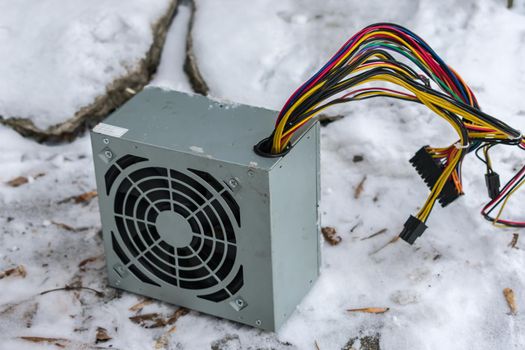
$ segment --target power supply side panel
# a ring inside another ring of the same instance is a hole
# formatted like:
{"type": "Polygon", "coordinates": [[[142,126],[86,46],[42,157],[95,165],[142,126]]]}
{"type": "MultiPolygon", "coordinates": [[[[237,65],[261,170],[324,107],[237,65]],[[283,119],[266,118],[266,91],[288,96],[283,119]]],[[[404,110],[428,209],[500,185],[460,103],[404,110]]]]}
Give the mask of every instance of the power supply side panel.
{"type": "Polygon", "coordinates": [[[293,148],[270,172],[270,186],[272,226],[272,261],[275,316],[276,328],[280,327],[292,313],[315,282],[319,274],[319,230],[318,209],[319,153],[319,127],[317,122],[306,132],[293,148]]]}
{"type": "Polygon", "coordinates": [[[93,154],[98,188],[108,275],[110,285],[125,290],[183,306],[209,314],[269,330],[274,330],[271,258],[270,251],[270,217],[268,172],[261,169],[245,167],[217,160],[169,150],[98,133],[92,133],[93,154]],[[169,221],[180,216],[187,221],[169,221]],[[180,241],[188,233],[188,242],[180,241]],[[168,219],[166,225],[161,216],[168,219]]]}

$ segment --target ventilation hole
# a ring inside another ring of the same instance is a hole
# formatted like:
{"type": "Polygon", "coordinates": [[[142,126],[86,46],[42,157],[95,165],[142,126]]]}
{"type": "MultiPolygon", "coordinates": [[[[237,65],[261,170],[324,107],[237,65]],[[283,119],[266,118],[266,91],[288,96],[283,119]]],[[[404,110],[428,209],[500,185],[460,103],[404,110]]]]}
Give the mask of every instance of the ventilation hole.
{"type": "Polygon", "coordinates": [[[191,228],[193,233],[200,233],[200,229],[198,224],[195,218],[191,217],[189,219],[188,217],[188,222],[191,228]]]}
{"type": "Polygon", "coordinates": [[[158,268],[162,271],[170,275],[176,275],[176,270],[174,265],[169,265],[171,264],[166,263],[158,258],[150,251],[149,251],[145,253],[145,257],[158,268]]]}
{"type": "Polygon", "coordinates": [[[168,275],[160,270],[154,266],[147,260],[143,257],[141,257],[140,259],[139,257],[139,262],[151,273],[164,281],[173,285],[177,286],[177,279],[172,276],[168,275]]]}
{"type": "Polygon", "coordinates": [[[118,230],[122,239],[126,246],[133,256],[137,256],[139,254],[135,247],[131,241],[129,235],[125,233],[127,232],[125,226],[123,219],[119,217],[116,217],[115,219],[117,227],[118,230]]]}
{"type": "MultiPolygon", "coordinates": [[[[154,189],[168,189],[169,187],[169,182],[165,179],[152,178],[141,182],[137,183],[137,185],[141,190],[143,192],[147,192],[154,189]]],[[[165,198],[169,200],[169,194],[168,192],[168,197],[165,198]]]]}
{"type": "Polygon", "coordinates": [[[209,275],[209,271],[204,267],[200,267],[200,268],[188,270],[180,270],[179,275],[180,278],[183,279],[191,280],[202,279],[208,276],[209,275]]]}
{"type": "Polygon", "coordinates": [[[196,216],[202,226],[204,235],[211,237],[213,237],[213,232],[208,220],[202,211],[200,211],[196,213],[196,216]]]}
{"type": "Polygon", "coordinates": [[[229,298],[230,295],[228,293],[225,289],[222,289],[218,291],[210,294],[204,295],[199,295],[198,297],[203,299],[215,302],[220,302],[229,298]]]}
{"type": "Polygon", "coordinates": [[[114,207],[114,209],[115,213],[122,214],[123,212],[123,205],[125,197],[130,188],[131,188],[132,184],[128,179],[124,179],[121,183],[119,187],[115,196],[114,207]]]}
{"type": "Polygon", "coordinates": [[[146,194],[148,198],[149,198],[151,202],[155,202],[161,200],[169,200],[170,198],[170,192],[166,190],[155,190],[157,191],[153,191],[146,194]]]}
{"type": "Polygon", "coordinates": [[[202,241],[200,237],[194,236],[192,239],[192,241],[190,243],[191,248],[195,251],[197,251],[199,248],[201,244],[201,240],[202,241]]]}
{"type": "Polygon", "coordinates": [[[219,203],[217,200],[213,200],[211,203],[217,212],[224,226],[224,230],[226,231],[227,240],[232,243],[235,243],[236,241],[234,230],[231,224],[231,222],[224,209],[219,203]]]}
{"type": "Polygon", "coordinates": [[[159,243],[159,244],[161,247],[162,248],[168,252],[169,252],[173,251],[174,254],[174,248],[169,244],[162,240],[159,243]]]}
{"type": "Polygon", "coordinates": [[[150,207],[150,209],[148,213],[147,214],[147,221],[151,223],[157,222],[156,221],[156,217],[157,219],[158,214],[157,210],[153,209],[155,207],[150,207]]]}
{"type": "Polygon", "coordinates": [[[189,281],[181,280],[180,283],[181,288],[192,289],[203,289],[212,287],[218,283],[217,280],[212,277],[205,278],[207,279],[196,281],[189,281]]]}
{"type": "Polygon", "coordinates": [[[241,226],[240,217],[240,209],[237,203],[234,199],[229,192],[225,191],[221,195],[229,207],[233,214],[236,220],[239,227],[241,226]]]}
{"type": "Polygon", "coordinates": [[[148,159],[132,155],[126,155],[117,160],[117,164],[123,169],[125,169],[130,166],[139,162],[145,161],[149,160],[148,159]]]}
{"type": "Polygon", "coordinates": [[[111,232],[112,242],[113,251],[116,253],[120,260],[123,264],[127,264],[130,260],[125,254],[122,249],[118,243],[115,236],[113,232],[111,232]]]}
{"type": "Polygon", "coordinates": [[[215,214],[209,205],[203,208],[203,209],[207,216],[210,221],[213,228],[213,231],[215,235],[214,237],[219,240],[224,240],[224,236],[222,227],[219,219],[215,214]]]}
{"type": "Polygon", "coordinates": [[[243,269],[242,264],[239,269],[239,270],[234,278],[226,288],[229,292],[233,295],[239,291],[240,290],[244,283],[243,278],[243,269]]]}
{"type": "Polygon", "coordinates": [[[198,209],[197,205],[194,204],[194,202],[187,198],[187,197],[175,192],[172,192],[172,200],[177,203],[187,208],[192,212],[196,211],[198,209]]]}
{"type": "Polygon", "coordinates": [[[236,247],[232,245],[228,245],[226,253],[226,257],[222,265],[217,272],[216,275],[222,280],[227,277],[227,276],[232,269],[234,264],[236,253],[236,247]]]}
{"type": "Polygon", "coordinates": [[[192,178],[184,174],[174,170],[171,170],[170,175],[171,173],[171,177],[182,182],[186,184],[191,188],[194,189],[207,199],[209,199],[213,196],[211,192],[207,190],[204,186],[192,178]]]}
{"type": "Polygon", "coordinates": [[[137,190],[133,188],[129,193],[128,191],[128,195],[125,202],[125,206],[124,211],[125,209],[125,215],[132,217],[134,217],[134,207],[137,200],[140,196],[140,194],[137,190]]]}
{"type": "Polygon", "coordinates": [[[165,168],[155,167],[147,167],[149,168],[144,168],[137,170],[133,172],[129,175],[132,181],[136,183],[145,178],[154,177],[167,177],[167,171],[165,168]]]}
{"type": "Polygon", "coordinates": [[[146,283],[160,287],[160,285],[155,282],[148,277],[139,270],[136,266],[132,264],[128,267],[131,272],[139,279],[143,282],[146,283]]]}
{"type": "Polygon", "coordinates": [[[154,225],[148,225],[148,228],[149,232],[152,237],[154,241],[156,241],[160,240],[161,237],[160,236],[154,225]]]}
{"type": "Polygon", "coordinates": [[[129,233],[130,233],[132,240],[135,244],[137,247],[139,251],[145,251],[146,247],[142,241],[135,227],[135,224],[133,220],[127,218],[126,222],[127,228],[129,233]]]}
{"type": "Polygon", "coordinates": [[[172,266],[175,266],[175,258],[171,255],[167,253],[163,250],[159,248],[159,247],[155,245],[151,249],[153,253],[154,253],[161,259],[165,262],[172,266]]]}
{"type": "Polygon", "coordinates": [[[211,254],[213,243],[213,241],[205,239],[201,249],[198,251],[194,247],[194,250],[196,250],[198,255],[203,261],[207,261],[209,258],[211,254]]]}
{"type": "Polygon", "coordinates": [[[146,225],[141,222],[137,222],[137,224],[139,231],[141,235],[144,239],[146,243],[147,246],[151,246],[154,244],[154,240],[151,237],[146,227],[146,225]]]}
{"type": "Polygon", "coordinates": [[[163,202],[159,202],[155,203],[155,205],[160,212],[165,211],[170,211],[171,209],[171,202],[167,201],[161,201],[163,202]]]}
{"type": "Polygon", "coordinates": [[[105,174],[105,178],[106,194],[109,195],[112,186],[114,182],[120,173],[120,170],[114,165],[112,165],[105,174]]]}
{"type": "MultiPolygon", "coordinates": [[[[223,243],[215,241],[215,248],[213,251],[212,257],[208,263],[207,264],[209,268],[213,271],[217,270],[216,269],[220,264],[223,258],[225,249],[225,245],[223,243]]],[[[212,244],[212,241],[208,240],[205,240],[211,244],[212,244]]]]}
{"type": "Polygon", "coordinates": [[[185,218],[186,218],[192,214],[181,206],[177,204],[173,203],[173,210],[181,215],[185,218]]]}
{"type": "Polygon", "coordinates": [[[150,204],[148,200],[144,197],[142,197],[137,205],[136,212],[136,218],[143,220],[145,220],[146,212],[150,204]]]}
{"type": "Polygon", "coordinates": [[[191,250],[189,248],[185,247],[180,247],[182,248],[177,248],[177,255],[182,256],[189,256],[193,254],[191,250]]]}
{"type": "Polygon", "coordinates": [[[200,259],[193,255],[194,256],[186,257],[179,257],[178,259],[178,263],[180,267],[189,268],[199,266],[201,263],[200,259]]]}
{"type": "Polygon", "coordinates": [[[218,192],[222,191],[224,188],[213,176],[206,172],[201,171],[193,169],[187,169],[200,177],[210,185],[218,192]]]}
{"type": "MultiPolygon", "coordinates": [[[[172,189],[181,193],[185,195],[189,198],[195,202],[200,206],[204,204],[206,200],[202,197],[196,192],[189,188],[185,185],[178,182],[172,181],[171,184],[172,189]]],[[[189,201],[186,198],[185,201],[189,201]]]]}

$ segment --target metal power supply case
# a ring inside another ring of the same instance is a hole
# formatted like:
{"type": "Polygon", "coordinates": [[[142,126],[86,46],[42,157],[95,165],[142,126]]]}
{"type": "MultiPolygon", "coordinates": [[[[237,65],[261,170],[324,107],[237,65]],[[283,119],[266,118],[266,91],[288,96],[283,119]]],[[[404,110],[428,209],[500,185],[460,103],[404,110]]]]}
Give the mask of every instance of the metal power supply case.
{"type": "Polygon", "coordinates": [[[269,158],[258,156],[252,146],[271,133],[276,119],[276,112],[265,109],[216,101],[200,96],[148,87],[94,128],[91,135],[106,258],[110,285],[125,290],[267,330],[277,330],[291,314],[318,277],[320,260],[318,204],[319,194],[319,126],[315,123],[305,128],[289,153],[283,157],[269,158]]]}

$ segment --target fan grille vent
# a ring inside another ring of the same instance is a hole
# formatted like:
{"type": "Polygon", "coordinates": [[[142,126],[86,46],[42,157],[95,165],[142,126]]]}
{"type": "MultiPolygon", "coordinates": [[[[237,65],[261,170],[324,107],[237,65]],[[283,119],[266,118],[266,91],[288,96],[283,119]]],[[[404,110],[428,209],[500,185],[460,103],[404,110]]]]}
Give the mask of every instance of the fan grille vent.
{"type": "MultiPolygon", "coordinates": [[[[187,169],[188,173],[161,167],[145,166],[122,176],[114,195],[114,217],[118,236],[129,254],[125,252],[115,234],[111,232],[113,249],[123,264],[140,280],[151,285],[160,286],[154,279],[183,289],[202,290],[221,285],[233,272],[237,252],[235,228],[240,227],[240,211],[237,203],[226,187],[209,173],[193,169],[187,169]],[[187,224],[187,232],[177,232],[181,228],[170,228],[166,237],[166,227],[158,228],[159,215],[166,212],[180,216],[187,224]],[[189,245],[177,246],[168,238],[181,234],[189,235],[189,245]]],[[[123,170],[147,159],[130,155],[126,155],[115,162],[105,174],[106,188],[108,195],[119,175],[124,174],[123,170]]],[[[216,302],[221,301],[235,294],[243,285],[243,271],[241,265],[227,286],[212,293],[198,297],[216,302]]]]}

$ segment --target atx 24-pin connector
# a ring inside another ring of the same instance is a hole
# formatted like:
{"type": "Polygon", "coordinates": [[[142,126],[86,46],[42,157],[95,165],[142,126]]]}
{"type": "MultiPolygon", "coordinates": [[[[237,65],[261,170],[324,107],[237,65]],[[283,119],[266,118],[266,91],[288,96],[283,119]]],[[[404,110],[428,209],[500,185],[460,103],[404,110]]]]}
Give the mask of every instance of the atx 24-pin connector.
{"type": "MultiPolygon", "coordinates": [[[[436,160],[428,153],[427,148],[429,146],[424,146],[414,155],[410,162],[421,176],[429,188],[432,189],[440,177],[444,170],[444,166],[436,160]]],[[[444,187],[439,195],[438,200],[442,207],[445,207],[459,197],[462,193],[458,192],[453,180],[450,177],[446,182],[444,187]]]]}

